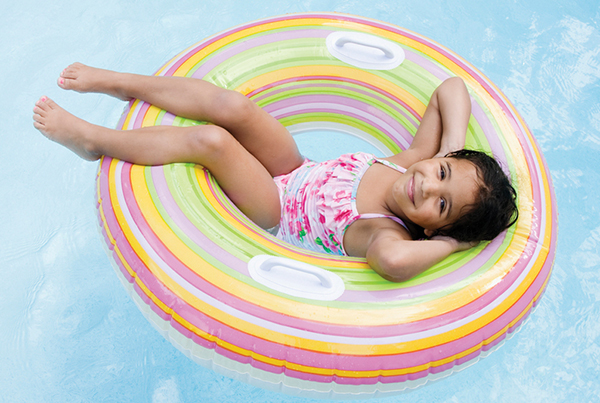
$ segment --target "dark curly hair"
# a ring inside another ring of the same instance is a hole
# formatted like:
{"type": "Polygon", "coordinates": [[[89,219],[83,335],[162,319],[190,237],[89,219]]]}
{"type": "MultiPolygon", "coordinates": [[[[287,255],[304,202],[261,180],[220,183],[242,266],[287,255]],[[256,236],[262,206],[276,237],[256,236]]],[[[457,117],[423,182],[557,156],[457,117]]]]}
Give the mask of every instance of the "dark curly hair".
{"type": "Polygon", "coordinates": [[[518,213],[516,201],[516,192],[500,165],[495,159],[483,152],[464,149],[447,154],[446,157],[470,161],[476,168],[480,183],[479,190],[474,204],[467,207],[467,211],[454,223],[449,226],[438,229],[436,235],[445,235],[462,242],[485,241],[493,239],[516,222],[518,218],[518,213]]]}

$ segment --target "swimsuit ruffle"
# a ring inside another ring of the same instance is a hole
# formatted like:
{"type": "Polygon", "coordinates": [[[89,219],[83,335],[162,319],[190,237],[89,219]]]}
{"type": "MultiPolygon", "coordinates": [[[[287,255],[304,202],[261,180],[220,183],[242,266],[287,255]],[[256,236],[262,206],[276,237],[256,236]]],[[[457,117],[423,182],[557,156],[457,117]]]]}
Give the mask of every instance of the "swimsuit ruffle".
{"type": "Polygon", "coordinates": [[[353,192],[357,183],[369,164],[374,158],[373,154],[361,153],[345,154],[336,159],[318,163],[308,160],[301,166],[291,173],[274,178],[279,190],[282,209],[282,214],[278,238],[295,245],[315,251],[338,255],[346,255],[342,243],[346,228],[356,219],[357,213],[354,206],[355,198],[353,192]]]}

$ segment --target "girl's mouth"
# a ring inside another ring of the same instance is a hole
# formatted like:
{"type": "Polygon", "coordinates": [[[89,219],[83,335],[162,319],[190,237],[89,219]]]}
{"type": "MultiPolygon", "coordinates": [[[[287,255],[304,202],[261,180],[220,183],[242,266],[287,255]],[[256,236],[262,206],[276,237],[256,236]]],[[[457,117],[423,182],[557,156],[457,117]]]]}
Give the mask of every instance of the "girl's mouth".
{"type": "Polygon", "coordinates": [[[407,194],[412,203],[414,204],[414,177],[411,177],[407,185],[407,194]]]}

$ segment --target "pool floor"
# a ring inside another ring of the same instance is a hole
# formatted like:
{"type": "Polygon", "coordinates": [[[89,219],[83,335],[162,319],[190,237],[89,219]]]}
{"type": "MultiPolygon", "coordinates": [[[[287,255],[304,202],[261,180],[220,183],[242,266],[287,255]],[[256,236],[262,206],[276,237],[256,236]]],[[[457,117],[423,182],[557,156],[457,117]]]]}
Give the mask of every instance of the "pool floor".
{"type": "Polygon", "coordinates": [[[523,116],[537,140],[549,166],[558,201],[560,230],[554,271],[541,302],[515,336],[493,354],[461,372],[406,394],[373,401],[392,402],[600,402],[600,171],[597,167],[600,151],[600,6],[597,1],[546,2],[408,1],[382,0],[365,7],[365,2],[322,0],[287,2],[268,0],[256,4],[235,0],[194,2],[78,1],[47,2],[30,0],[3,5],[0,78],[2,121],[0,155],[2,177],[0,251],[0,402],[310,402],[302,396],[290,397],[237,382],[192,363],[149,325],[121,286],[105,254],[97,229],[94,198],[97,164],[84,161],[40,135],[32,126],[31,111],[39,96],[48,95],[71,112],[94,123],[114,127],[120,116],[124,103],[104,96],[60,91],[55,82],[62,68],[75,61],[122,71],[150,74],[185,47],[235,25],[269,16],[308,11],[338,11],[386,21],[425,35],[458,53],[489,77],[510,99],[523,116]]]}

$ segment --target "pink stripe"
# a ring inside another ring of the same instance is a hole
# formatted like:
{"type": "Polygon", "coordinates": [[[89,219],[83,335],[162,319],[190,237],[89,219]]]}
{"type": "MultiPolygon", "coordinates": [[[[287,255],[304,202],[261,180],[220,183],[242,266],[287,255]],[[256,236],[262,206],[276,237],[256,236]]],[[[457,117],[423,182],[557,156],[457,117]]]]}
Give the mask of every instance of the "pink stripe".
{"type": "MultiPolygon", "coordinates": [[[[395,123],[392,129],[397,129],[397,131],[391,131],[370,119],[371,116],[346,111],[342,114],[340,110],[327,108],[312,108],[308,104],[304,108],[300,107],[296,110],[280,114],[276,113],[271,114],[279,120],[303,114],[318,113],[324,113],[341,115],[354,118],[380,131],[396,143],[401,143],[402,147],[407,148],[411,141],[406,139],[408,138],[413,139],[408,131],[395,123]],[[397,140],[400,138],[404,138],[404,142],[397,140]]],[[[347,102],[349,105],[351,102],[347,102]]]]}
{"type": "Polygon", "coordinates": [[[123,126],[125,121],[127,117],[128,112],[130,111],[133,104],[135,100],[133,99],[128,102],[123,111],[116,126],[116,128],[120,130],[124,130],[123,126]]]}
{"type": "Polygon", "coordinates": [[[405,59],[410,61],[418,65],[426,70],[437,78],[441,81],[443,81],[451,76],[446,70],[442,69],[439,65],[435,64],[425,57],[418,53],[412,50],[405,48],[405,59]]]}
{"type": "Polygon", "coordinates": [[[143,102],[142,107],[141,105],[140,109],[135,116],[135,120],[134,123],[133,128],[141,128],[142,126],[143,121],[144,117],[150,106],[150,104],[146,102],[143,102]]]}
{"type": "MultiPolygon", "coordinates": [[[[203,41],[180,57],[169,69],[163,72],[163,75],[168,76],[172,76],[175,71],[186,61],[201,50],[223,38],[237,33],[250,28],[265,24],[266,23],[287,20],[294,20],[300,18],[306,18],[302,16],[294,16],[290,15],[289,18],[277,18],[264,20],[242,25],[236,28],[234,28],[203,41]]],[[[285,32],[285,31],[276,33],[282,36],[285,32]]],[[[218,52],[221,49],[217,49],[218,52]]],[[[209,56],[208,54],[205,59],[209,56]]]]}
{"type": "Polygon", "coordinates": [[[472,114],[483,131],[490,145],[490,147],[494,156],[502,166],[506,174],[511,174],[508,171],[508,161],[502,145],[499,139],[500,135],[490,121],[488,117],[478,102],[472,102],[472,114]]]}
{"type": "Polygon", "coordinates": [[[160,125],[168,126],[172,126],[176,117],[177,116],[169,112],[165,112],[165,113],[163,116],[161,122],[160,120],[160,125]]]}
{"type": "MultiPolygon", "coordinates": [[[[102,211],[112,236],[124,259],[139,278],[141,273],[148,273],[147,269],[145,265],[131,247],[121,230],[120,226],[112,208],[108,184],[109,170],[112,159],[105,157],[101,166],[101,174],[98,179],[100,182],[100,192],[102,200],[102,211]]],[[[113,260],[117,265],[124,278],[130,283],[134,283],[134,279],[124,266],[120,258],[116,253],[112,244],[109,240],[104,227],[102,227],[102,232],[109,249],[112,251],[111,256],[113,260]]],[[[135,283],[134,289],[146,303],[151,302],[135,283]]],[[[123,175],[127,181],[131,165],[132,164],[124,163],[123,168],[123,175]]],[[[150,304],[154,311],[166,320],[168,316],[165,312],[150,304]]],[[[149,276],[143,276],[140,280],[150,277],[150,281],[157,282],[156,278],[150,274],[149,276]]]]}

